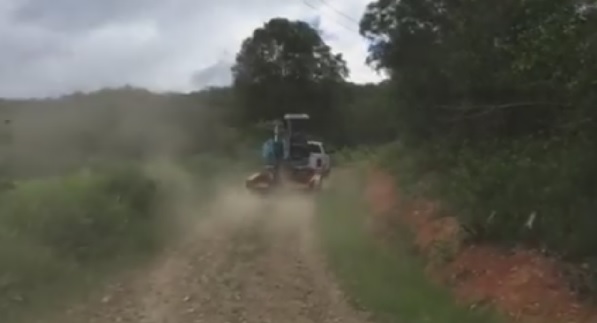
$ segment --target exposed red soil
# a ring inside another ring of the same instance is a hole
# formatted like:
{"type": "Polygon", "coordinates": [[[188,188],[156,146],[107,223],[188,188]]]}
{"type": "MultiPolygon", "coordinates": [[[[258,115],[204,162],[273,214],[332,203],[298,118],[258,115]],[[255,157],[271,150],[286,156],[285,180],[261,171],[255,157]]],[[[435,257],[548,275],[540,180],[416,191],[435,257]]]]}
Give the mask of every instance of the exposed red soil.
{"type": "Polygon", "coordinates": [[[443,242],[457,247],[449,261],[439,266],[429,266],[428,270],[431,279],[450,285],[458,301],[472,305],[481,303],[490,304],[517,322],[592,323],[597,322],[597,310],[583,303],[570,290],[568,283],[563,277],[560,263],[535,251],[518,249],[509,251],[487,245],[476,245],[461,247],[459,243],[460,227],[455,218],[446,216],[438,217],[439,209],[438,203],[426,200],[409,198],[401,195],[391,175],[376,169],[370,173],[366,194],[377,221],[387,228],[397,224],[406,225],[414,234],[415,244],[419,251],[428,256],[432,256],[433,246],[438,242],[443,242]]]}

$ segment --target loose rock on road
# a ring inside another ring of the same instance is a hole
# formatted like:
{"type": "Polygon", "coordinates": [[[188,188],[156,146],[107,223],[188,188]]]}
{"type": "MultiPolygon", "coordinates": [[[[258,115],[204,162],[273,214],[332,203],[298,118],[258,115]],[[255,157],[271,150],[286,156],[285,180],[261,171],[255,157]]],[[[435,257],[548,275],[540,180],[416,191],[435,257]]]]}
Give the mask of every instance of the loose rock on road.
{"type": "Polygon", "coordinates": [[[276,199],[259,199],[241,191],[223,189],[206,210],[186,212],[203,212],[207,215],[193,217],[196,221],[186,225],[187,229],[180,240],[164,252],[148,266],[137,270],[109,286],[95,299],[71,307],[57,318],[39,322],[59,323],[106,323],[111,322],[168,323],[249,323],[336,322],[355,323],[368,322],[367,317],[350,306],[327,270],[323,256],[319,250],[312,225],[315,214],[315,201],[310,196],[286,195],[276,199]]]}

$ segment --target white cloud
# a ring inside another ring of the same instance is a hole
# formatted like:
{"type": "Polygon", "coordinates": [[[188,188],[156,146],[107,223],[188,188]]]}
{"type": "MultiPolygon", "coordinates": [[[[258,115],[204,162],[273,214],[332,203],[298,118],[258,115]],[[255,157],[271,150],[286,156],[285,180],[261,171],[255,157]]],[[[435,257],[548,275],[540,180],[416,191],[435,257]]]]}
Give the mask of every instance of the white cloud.
{"type": "Polygon", "coordinates": [[[230,82],[230,67],[242,41],[266,21],[274,17],[286,17],[292,19],[317,20],[326,40],[333,50],[343,54],[349,65],[352,80],[356,82],[378,81],[381,77],[365,65],[367,43],[357,34],[359,20],[368,0],[288,0],[222,0],[213,2],[189,0],[89,0],[1,0],[0,5],[0,42],[3,46],[0,56],[0,97],[28,97],[53,96],[80,90],[85,91],[128,84],[160,91],[191,91],[209,85],[222,85],[230,82]]]}

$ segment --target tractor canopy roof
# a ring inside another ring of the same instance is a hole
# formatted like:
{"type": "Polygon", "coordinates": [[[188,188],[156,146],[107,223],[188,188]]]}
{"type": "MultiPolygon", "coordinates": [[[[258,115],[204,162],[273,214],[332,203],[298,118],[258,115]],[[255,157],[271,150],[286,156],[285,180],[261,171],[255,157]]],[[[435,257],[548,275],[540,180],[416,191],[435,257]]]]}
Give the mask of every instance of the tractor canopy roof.
{"type": "Polygon", "coordinates": [[[294,120],[298,119],[301,120],[310,119],[310,117],[308,114],[302,113],[304,114],[285,114],[284,117],[285,120],[294,120]]]}

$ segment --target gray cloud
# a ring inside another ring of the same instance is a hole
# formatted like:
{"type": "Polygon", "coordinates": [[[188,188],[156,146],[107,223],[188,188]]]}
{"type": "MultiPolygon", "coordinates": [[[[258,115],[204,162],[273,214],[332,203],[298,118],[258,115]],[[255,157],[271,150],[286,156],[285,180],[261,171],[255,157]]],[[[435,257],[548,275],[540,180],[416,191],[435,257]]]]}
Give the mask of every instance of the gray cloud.
{"type": "Polygon", "coordinates": [[[230,72],[233,62],[229,61],[221,60],[209,66],[194,73],[192,77],[192,83],[198,88],[202,88],[210,86],[221,86],[231,84],[232,80],[232,76],[230,72]]]}
{"type": "Polygon", "coordinates": [[[26,23],[38,25],[51,29],[65,31],[74,31],[87,30],[108,23],[118,23],[125,22],[129,20],[140,19],[152,15],[164,1],[150,0],[104,0],[96,1],[66,0],[22,0],[16,7],[13,12],[13,21],[19,23],[26,23]]]}
{"type": "MultiPolygon", "coordinates": [[[[309,8],[302,1],[256,0],[222,0],[213,2],[190,0],[0,0],[0,96],[9,97],[54,96],[77,91],[86,91],[129,84],[160,91],[188,91],[210,85],[223,85],[230,82],[230,66],[241,42],[256,28],[272,17],[278,16],[315,21],[334,51],[342,52],[348,61],[355,81],[369,81],[379,78],[364,64],[366,44],[354,31],[356,24],[339,15],[319,1],[309,1],[320,9],[309,8]]],[[[351,0],[337,1],[327,0],[337,9],[357,19],[369,0],[351,0]]]]}

